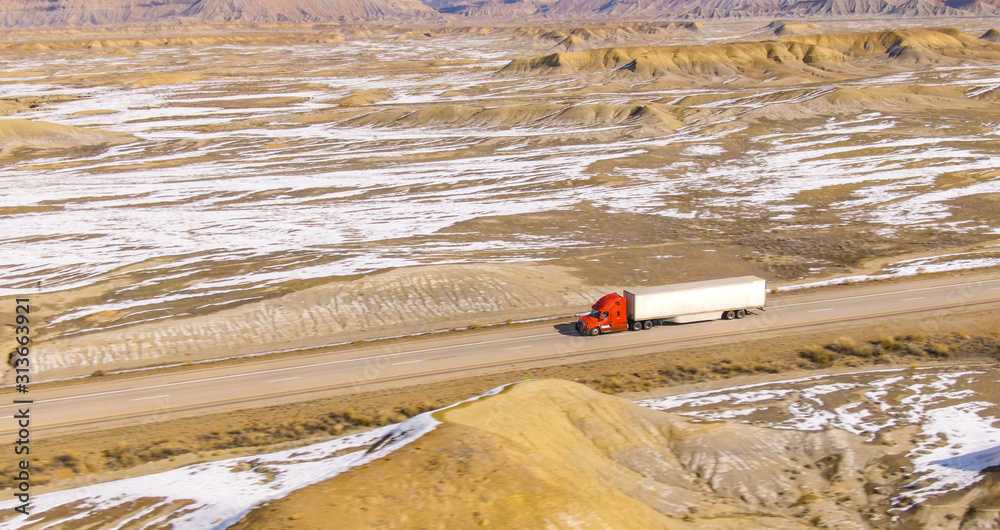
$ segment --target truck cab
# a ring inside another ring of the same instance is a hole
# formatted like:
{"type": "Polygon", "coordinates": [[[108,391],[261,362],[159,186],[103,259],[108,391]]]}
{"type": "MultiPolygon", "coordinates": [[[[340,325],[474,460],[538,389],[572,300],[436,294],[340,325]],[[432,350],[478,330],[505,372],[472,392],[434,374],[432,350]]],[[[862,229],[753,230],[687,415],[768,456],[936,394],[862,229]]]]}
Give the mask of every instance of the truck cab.
{"type": "Polygon", "coordinates": [[[629,327],[625,297],[612,292],[604,296],[593,304],[591,312],[577,321],[576,326],[577,331],[584,335],[598,335],[602,333],[614,332],[627,330],[629,327]]]}

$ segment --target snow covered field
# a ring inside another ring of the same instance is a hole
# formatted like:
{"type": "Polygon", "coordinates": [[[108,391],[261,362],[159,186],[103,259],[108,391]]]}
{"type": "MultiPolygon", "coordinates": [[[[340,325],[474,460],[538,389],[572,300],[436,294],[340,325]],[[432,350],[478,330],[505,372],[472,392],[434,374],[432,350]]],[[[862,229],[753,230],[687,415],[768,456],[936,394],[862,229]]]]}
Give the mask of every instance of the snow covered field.
{"type": "Polygon", "coordinates": [[[914,467],[904,476],[906,485],[892,501],[896,513],[941,495],[965,489],[982,480],[986,469],[1000,465],[1000,408],[991,389],[999,382],[996,368],[985,366],[979,369],[964,370],[918,369],[896,369],[824,375],[679,395],[641,401],[641,405],[708,421],[727,420],[785,429],[807,430],[840,429],[862,436],[870,443],[893,438],[891,432],[915,428],[914,446],[906,455],[914,467]]]}
{"type": "MultiPolygon", "coordinates": [[[[101,150],[47,150],[9,158],[1,169],[0,216],[10,221],[0,237],[0,297],[42,292],[50,295],[47,332],[55,337],[226,310],[325,282],[401,267],[466,263],[547,263],[581,270],[611,284],[703,279],[705,250],[715,250],[712,274],[761,274],[784,282],[843,273],[873,257],[925,250],[927,263],[899,263],[897,268],[864,273],[875,277],[998,266],[997,254],[938,260],[933,256],[995,239],[1000,226],[996,213],[999,117],[994,104],[1000,67],[992,64],[865,64],[823,83],[767,78],[697,86],[588,70],[547,75],[500,72],[511,59],[551,54],[554,43],[506,29],[488,34],[448,33],[406,41],[394,34],[351,37],[344,42],[271,45],[150,46],[118,50],[51,50],[0,56],[0,99],[42,98],[16,117],[133,134],[139,140],[101,150]],[[612,266],[625,261],[637,262],[631,269],[612,266]]],[[[664,39],[693,42],[697,34],[664,39]]]]}
{"type": "MultiPolygon", "coordinates": [[[[640,401],[640,405],[690,417],[694,421],[726,421],[748,423],[771,428],[811,431],[838,429],[858,436],[858,443],[878,448],[889,443],[891,453],[910,446],[904,457],[909,463],[886,515],[899,519],[915,506],[932,501],[940,495],[969,488],[983,479],[983,470],[1000,464],[1000,429],[995,425],[999,410],[994,398],[998,375],[996,368],[940,368],[873,370],[815,376],[691,393],[640,401]]],[[[41,495],[34,502],[33,517],[10,518],[12,502],[0,503],[0,510],[9,517],[0,522],[2,528],[17,528],[30,522],[40,529],[102,519],[104,528],[144,528],[171,523],[174,528],[226,528],[258,505],[387,455],[433,430],[439,423],[429,411],[402,423],[309,446],[267,454],[192,465],[166,472],[41,495]]],[[[862,460],[858,466],[873,465],[862,460]]],[[[502,387],[483,395],[496,394],[502,387]]]]}
{"type": "MultiPolygon", "coordinates": [[[[105,528],[137,527],[142,528],[166,524],[176,528],[228,528],[253,508],[270,500],[281,498],[298,489],[333,477],[350,469],[383,457],[416,440],[440,424],[431,411],[417,415],[402,423],[391,425],[309,446],[267,454],[192,465],[157,474],[110,482],[45,495],[32,505],[32,513],[41,514],[42,527],[72,525],[76,521],[87,521],[96,516],[103,519],[105,528]]],[[[0,519],[0,528],[19,528],[38,521],[38,515],[0,519]]],[[[502,386],[483,394],[438,410],[443,410],[498,393],[503,390],[502,386]]],[[[0,503],[6,516],[13,512],[6,504],[0,503]]]]}

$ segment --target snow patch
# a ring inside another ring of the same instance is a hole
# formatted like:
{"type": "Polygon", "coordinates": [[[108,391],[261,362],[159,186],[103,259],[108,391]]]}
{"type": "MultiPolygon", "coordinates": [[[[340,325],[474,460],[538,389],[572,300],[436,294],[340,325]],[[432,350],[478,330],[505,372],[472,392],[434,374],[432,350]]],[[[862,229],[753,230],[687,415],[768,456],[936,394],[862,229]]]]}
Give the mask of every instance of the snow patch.
{"type": "Polygon", "coordinates": [[[983,479],[983,470],[1000,465],[1000,427],[995,426],[998,418],[986,412],[996,409],[996,404],[977,398],[976,392],[969,388],[956,390],[958,383],[974,383],[990,377],[990,372],[983,370],[956,371],[932,368],[909,374],[900,374],[901,370],[882,370],[834,374],[677,395],[639,401],[640,405],[706,420],[752,416],[755,412],[782,405],[791,418],[764,424],[774,428],[813,431],[834,428],[864,436],[870,442],[883,430],[907,425],[918,427],[916,448],[908,454],[914,465],[913,478],[908,490],[892,501],[897,510],[904,510],[942,494],[966,488],[983,479]],[[823,383],[824,378],[849,379],[853,382],[823,383]],[[744,408],[749,404],[756,404],[758,408],[744,408]]]}
{"type": "MultiPolygon", "coordinates": [[[[318,444],[266,454],[236,458],[187,466],[165,472],[40,495],[32,498],[32,516],[19,515],[4,522],[5,528],[16,528],[46,512],[65,505],[79,503],[74,507],[72,515],[47,519],[48,527],[64,526],[78,520],[94,517],[100,512],[143,499],[159,499],[147,511],[167,506],[174,502],[188,500],[193,502],[177,512],[169,512],[154,520],[142,522],[142,528],[166,524],[176,528],[224,529],[237,522],[251,510],[265,502],[284,497],[296,490],[334,477],[353,468],[389,455],[435,429],[441,423],[433,416],[436,412],[501,392],[508,384],[478,396],[435,411],[422,413],[404,422],[318,444]]],[[[0,502],[0,510],[12,512],[18,501],[0,502]]]]}

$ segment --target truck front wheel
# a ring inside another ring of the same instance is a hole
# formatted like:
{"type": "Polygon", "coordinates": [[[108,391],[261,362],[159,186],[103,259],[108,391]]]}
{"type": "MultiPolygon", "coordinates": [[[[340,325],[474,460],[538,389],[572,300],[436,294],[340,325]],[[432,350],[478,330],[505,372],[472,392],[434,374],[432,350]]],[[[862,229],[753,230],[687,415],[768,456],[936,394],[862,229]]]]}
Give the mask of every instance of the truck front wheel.
{"type": "Polygon", "coordinates": [[[598,336],[600,333],[600,329],[597,327],[595,327],[590,329],[589,334],[592,336],[598,336]]]}

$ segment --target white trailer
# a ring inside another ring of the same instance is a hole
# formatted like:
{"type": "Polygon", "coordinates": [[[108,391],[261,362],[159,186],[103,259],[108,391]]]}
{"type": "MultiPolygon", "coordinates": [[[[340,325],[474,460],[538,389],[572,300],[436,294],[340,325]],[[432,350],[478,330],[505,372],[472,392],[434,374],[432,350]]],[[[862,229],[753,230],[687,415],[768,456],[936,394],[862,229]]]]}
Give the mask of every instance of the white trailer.
{"type": "Polygon", "coordinates": [[[743,276],[652,287],[637,288],[623,291],[627,304],[628,319],[630,323],[658,320],[673,320],[686,317],[701,320],[720,318],[726,319],[743,318],[747,309],[753,308],[764,309],[766,294],[765,280],[754,276],[743,276]]]}

